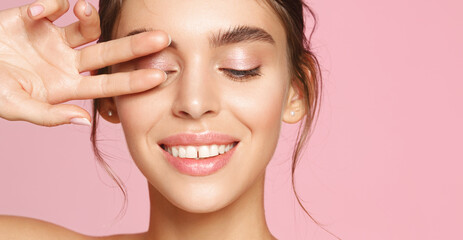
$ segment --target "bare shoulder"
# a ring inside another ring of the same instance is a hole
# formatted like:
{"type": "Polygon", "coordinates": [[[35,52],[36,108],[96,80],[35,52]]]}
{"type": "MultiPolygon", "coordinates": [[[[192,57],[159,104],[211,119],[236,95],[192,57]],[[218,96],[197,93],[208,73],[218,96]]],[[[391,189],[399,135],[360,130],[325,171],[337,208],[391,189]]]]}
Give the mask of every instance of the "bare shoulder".
{"type": "Polygon", "coordinates": [[[137,234],[126,234],[114,235],[102,237],[96,237],[95,240],[145,240],[145,233],[141,233],[137,234]]]}
{"type": "Polygon", "coordinates": [[[17,216],[0,215],[0,239],[19,240],[29,239],[44,240],[46,239],[49,240],[67,239],[72,240],[93,240],[97,238],[84,235],[52,223],[37,219],[17,216]]]}
{"type": "Polygon", "coordinates": [[[17,240],[24,240],[28,239],[41,240],[60,240],[64,239],[69,240],[140,240],[144,239],[144,233],[136,234],[124,234],[99,237],[94,237],[81,234],[61,226],[45,221],[37,219],[25,217],[4,215],[0,215],[0,239],[17,240]]]}
{"type": "Polygon", "coordinates": [[[145,233],[139,233],[137,234],[124,234],[108,236],[102,237],[98,237],[94,239],[96,240],[145,240],[145,233]]]}

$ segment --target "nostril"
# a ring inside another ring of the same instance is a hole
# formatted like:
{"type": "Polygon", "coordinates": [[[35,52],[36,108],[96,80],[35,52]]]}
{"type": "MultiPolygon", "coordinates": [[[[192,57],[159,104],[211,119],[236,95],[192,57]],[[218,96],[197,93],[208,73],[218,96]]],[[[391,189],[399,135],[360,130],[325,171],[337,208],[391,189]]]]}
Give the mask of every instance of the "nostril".
{"type": "Polygon", "coordinates": [[[184,111],[180,111],[179,113],[181,117],[188,118],[186,117],[190,117],[192,116],[188,113],[184,111]]]}
{"type": "Polygon", "coordinates": [[[212,115],[216,112],[212,110],[208,110],[208,111],[201,113],[196,113],[192,112],[190,113],[186,111],[180,111],[178,114],[180,117],[185,118],[197,119],[206,116],[212,115]]]}
{"type": "Polygon", "coordinates": [[[214,112],[215,111],[209,110],[204,113],[205,114],[210,114],[214,112]]]}
{"type": "Polygon", "coordinates": [[[180,118],[187,119],[199,119],[203,117],[209,117],[217,115],[219,113],[220,105],[220,101],[214,97],[216,95],[210,95],[194,89],[189,89],[188,94],[179,94],[178,99],[175,100],[172,107],[172,113],[176,116],[180,118]]]}

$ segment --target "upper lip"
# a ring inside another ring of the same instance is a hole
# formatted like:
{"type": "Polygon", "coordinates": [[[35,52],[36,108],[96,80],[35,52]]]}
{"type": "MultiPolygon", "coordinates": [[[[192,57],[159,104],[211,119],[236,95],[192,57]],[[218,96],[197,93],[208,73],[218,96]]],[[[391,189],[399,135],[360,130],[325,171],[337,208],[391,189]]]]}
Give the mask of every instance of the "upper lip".
{"type": "Polygon", "coordinates": [[[191,146],[210,145],[214,144],[221,145],[229,144],[234,142],[238,142],[239,140],[229,135],[216,132],[205,132],[201,133],[183,133],[177,134],[167,137],[163,139],[158,142],[159,145],[176,146],[191,146]]]}

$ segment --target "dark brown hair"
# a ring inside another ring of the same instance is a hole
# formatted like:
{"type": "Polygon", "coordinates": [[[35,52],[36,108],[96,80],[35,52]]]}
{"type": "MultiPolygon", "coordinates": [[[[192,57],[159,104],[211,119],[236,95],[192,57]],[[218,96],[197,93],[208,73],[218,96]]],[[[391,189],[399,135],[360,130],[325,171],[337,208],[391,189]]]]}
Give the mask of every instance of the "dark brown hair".
{"type": "MultiPolygon", "coordinates": [[[[299,204],[304,211],[314,222],[332,235],[339,239],[339,238],[321,226],[321,224],[311,216],[301,202],[300,198],[295,189],[294,175],[299,158],[314,126],[319,113],[322,88],[321,72],[319,63],[311,47],[311,39],[315,29],[317,22],[316,16],[310,7],[301,0],[264,0],[264,3],[268,5],[278,16],[286,34],[289,69],[291,74],[292,83],[299,91],[303,98],[306,115],[299,126],[293,154],[291,167],[293,191],[299,204]],[[313,26],[308,37],[304,33],[305,29],[304,10],[313,21],[313,26]]],[[[99,0],[99,7],[101,34],[99,42],[103,42],[111,40],[114,27],[117,23],[122,5],[122,0],[99,0]]],[[[93,149],[96,157],[99,162],[113,179],[121,190],[124,196],[124,205],[122,210],[125,210],[127,200],[127,194],[124,183],[117,176],[108,164],[103,160],[101,151],[97,148],[97,134],[99,99],[94,99],[93,104],[93,126],[91,134],[91,140],[93,144],[93,149]]],[[[105,74],[109,73],[109,67],[98,70],[98,74],[105,74]]]]}

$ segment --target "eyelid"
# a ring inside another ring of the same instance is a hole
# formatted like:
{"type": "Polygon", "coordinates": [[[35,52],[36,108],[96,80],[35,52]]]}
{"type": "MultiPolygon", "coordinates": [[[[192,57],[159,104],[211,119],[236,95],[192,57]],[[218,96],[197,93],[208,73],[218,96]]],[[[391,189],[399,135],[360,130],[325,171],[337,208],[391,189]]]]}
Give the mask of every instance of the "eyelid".
{"type": "Polygon", "coordinates": [[[260,65],[254,68],[245,70],[241,70],[226,68],[221,68],[219,69],[227,75],[227,77],[231,78],[232,80],[240,82],[248,79],[257,77],[262,76],[261,71],[261,67],[260,65]],[[243,76],[238,77],[234,74],[231,73],[234,72],[238,72],[243,73],[243,76]]]}
{"type": "Polygon", "coordinates": [[[167,55],[162,51],[160,52],[155,53],[136,59],[135,62],[135,67],[138,69],[147,69],[145,68],[152,69],[150,68],[158,69],[166,71],[173,69],[177,69],[175,64],[172,64],[173,59],[167,55]]]}
{"type": "Polygon", "coordinates": [[[258,70],[260,69],[260,66],[253,68],[243,69],[227,68],[219,68],[220,70],[229,71],[244,72],[246,72],[258,70]]]}
{"type": "Polygon", "coordinates": [[[254,68],[261,65],[263,63],[262,62],[256,59],[246,58],[230,58],[223,61],[221,61],[220,65],[225,66],[230,68],[239,69],[245,69],[254,68]]]}
{"type": "Polygon", "coordinates": [[[178,70],[176,66],[176,65],[164,62],[148,61],[144,61],[140,62],[136,62],[135,66],[137,70],[138,69],[158,69],[162,70],[166,72],[176,71],[178,70]]]}

